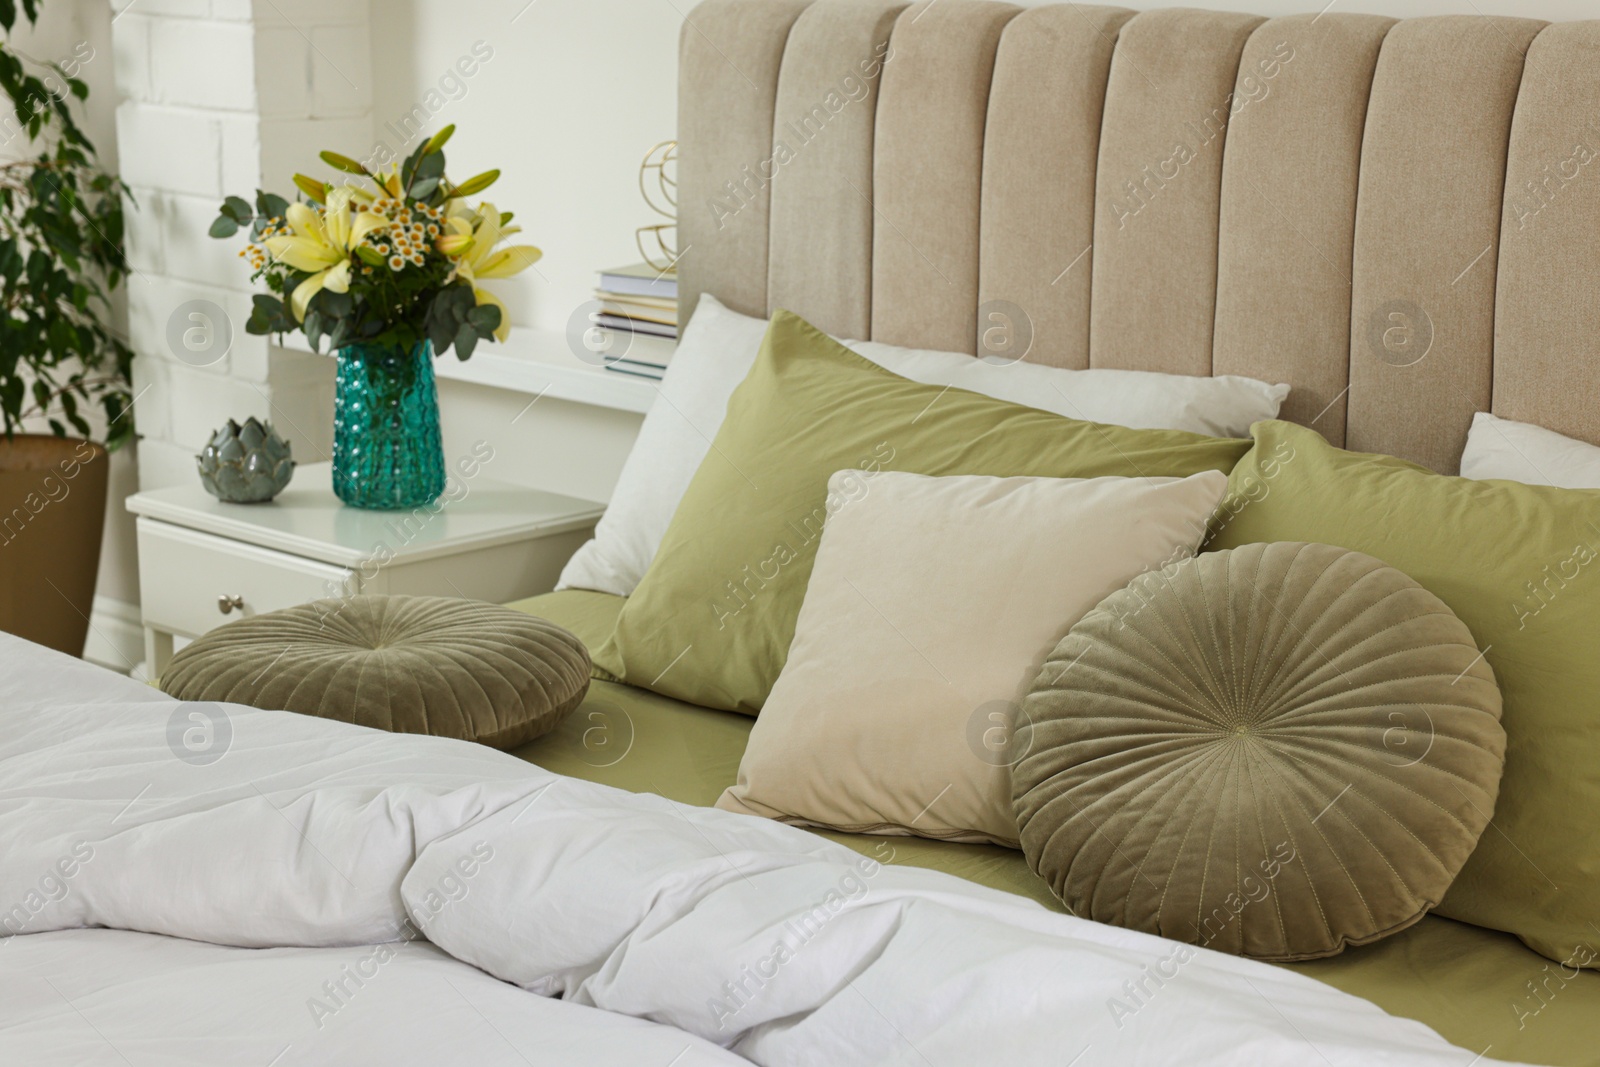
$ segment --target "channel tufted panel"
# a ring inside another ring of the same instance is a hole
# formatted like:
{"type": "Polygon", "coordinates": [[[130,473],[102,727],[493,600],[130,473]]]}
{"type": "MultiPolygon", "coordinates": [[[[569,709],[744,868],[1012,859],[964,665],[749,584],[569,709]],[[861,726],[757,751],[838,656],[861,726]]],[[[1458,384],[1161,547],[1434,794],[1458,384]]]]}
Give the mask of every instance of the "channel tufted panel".
{"type": "Polygon", "coordinates": [[[754,315],[765,315],[767,304],[769,193],[773,156],[773,120],[780,64],[789,30],[810,0],[704,0],[689,13],[681,30],[678,135],[681,146],[679,168],[679,315],[687,323],[700,292],[710,291],[735,310],[754,315]]]}
{"type": "Polygon", "coordinates": [[[771,190],[771,250],[768,286],[768,309],[785,308],[795,311],[834,336],[869,337],[873,232],[873,147],[878,93],[891,30],[904,2],[857,2],[853,0],[817,0],[796,22],[790,31],[778,85],[774,151],[778,163],[771,190]]]}
{"type": "Polygon", "coordinates": [[[1071,4],[1025,10],[1007,25],[1000,41],[990,95],[984,151],[979,288],[980,308],[987,312],[979,330],[988,329],[991,315],[1003,320],[1020,309],[1031,332],[1030,361],[1080,370],[1088,366],[1096,168],[1107,81],[1118,32],[1133,13],[1125,9],[1071,4]]]}
{"type": "Polygon", "coordinates": [[[1334,445],[1343,445],[1349,348],[1352,251],[1363,133],[1376,60],[1392,19],[1365,15],[1311,14],[1269,20],[1256,29],[1243,52],[1224,161],[1213,372],[1291,383],[1293,387],[1281,417],[1316,428],[1334,445]]]}
{"type": "Polygon", "coordinates": [[[1496,280],[1508,141],[1527,48],[1545,23],[1521,19],[1450,16],[1404,20],[1390,30],[1379,57],[1368,111],[1356,225],[1351,328],[1352,338],[1346,443],[1351,450],[1390,453],[1445,473],[1456,473],[1473,412],[1489,408],[1496,280]]]}
{"type": "Polygon", "coordinates": [[[1091,366],[1210,376],[1216,300],[1219,207],[1223,154],[1241,52],[1251,32],[1264,19],[1248,15],[1176,9],[1142,12],[1123,26],[1111,68],[1099,154],[1091,322],[1091,366]]]}
{"type": "Polygon", "coordinates": [[[686,320],[702,290],[751,315],[786,306],[831,331],[898,344],[975,352],[1015,304],[1032,328],[1028,359],[1052,365],[1252,376],[1293,386],[1282,414],[1352,449],[1390,454],[1454,473],[1473,412],[1486,409],[1600,443],[1600,356],[1600,307],[1600,22],[1564,23],[1476,15],[1400,20],[1327,11],[1278,19],[1176,8],[1142,12],[1066,3],[1026,8],[984,0],[781,0],[706,0],[690,12],[680,43],[680,315],[686,320]]]}
{"type": "Polygon", "coordinates": [[[902,13],[893,32],[891,58],[883,71],[876,135],[872,339],[894,345],[974,352],[979,265],[979,223],[985,126],[991,77],[1000,34],[1019,8],[980,0],[925,0],[902,13]]]}
{"type": "Polygon", "coordinates": [[[1504,417],[1537,423],[1600,445],[1600,299],[1596,279],[1600,277],[1600,22],[1552,24],[1531,45],[1513,125],[1501,241],[1492,411],[1504,417]]]}

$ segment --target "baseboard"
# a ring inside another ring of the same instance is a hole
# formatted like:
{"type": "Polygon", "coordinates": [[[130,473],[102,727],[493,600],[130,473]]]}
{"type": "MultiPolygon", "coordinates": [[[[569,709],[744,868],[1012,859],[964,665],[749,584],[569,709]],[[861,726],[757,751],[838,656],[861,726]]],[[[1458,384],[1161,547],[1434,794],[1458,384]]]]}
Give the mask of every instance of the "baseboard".
{"type": "Polygon", "coordinates": [[[143,631],[139,606],[104,596],[94,597],[89,629],[83,656],[85,660],[124,674],[133,673],[144,658],[143,631]]]}

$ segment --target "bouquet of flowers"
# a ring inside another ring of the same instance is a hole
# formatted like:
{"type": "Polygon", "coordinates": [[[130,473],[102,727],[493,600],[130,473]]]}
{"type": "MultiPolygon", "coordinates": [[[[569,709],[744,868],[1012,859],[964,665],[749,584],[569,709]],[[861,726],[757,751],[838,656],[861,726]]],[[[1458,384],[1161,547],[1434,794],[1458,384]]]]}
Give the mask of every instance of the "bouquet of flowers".
{"type": "Polygon", "coordinates": [[[443,148],[455,129],[452,125],[419,146],[404,162],[376,172],[350,157],[323,151],[321,159],[347,176],[339,185],[300,175],[293,179],[303,199],[292,204],[279,195],[258,191],[253,205],[241,197],[228,197],[209,233],[228,239],[247,227],[252,241],[241,251],[268,292],[256,294],[246,331],[258,335],[303,331],[314,350],[326,339],[339,356],[335,380],[332,483],[338,498],[356,507],[398,509],[430,505],[440,497],[446,481],[438,400],[430,352],[439,355],[453,347],[461,360],[469,358],[480,341],[507,339],[510,325],[504,304],[478,283],[519,273],[541,257],[537,247],[501,244],[520,229],[491,202],[467,203],[500,177],[494,169],[457,184],[448,178],[443,148]]]}
{"type": "Polygon", "coordinates": [[[257,191],[254,205],[237,195],[226,199],[209,233],[225,239],[248,227],[252,242],[240,252],[271,292],[257,295],[246,329],[251,334],[278,334],[301,329],[314,349],[326,337],[335,351],[349,346],[408,351],[429,340],[436,355],[454,347],[459,359],[468,359],[479,341],[506,339],[510,326],[504,303],[477,283],[518,274],[541,258],[540,249],[526,245],[500,246],[521,229],[491,203],[468,204],[467,198],[485,191],[501,174],[494,169],[457,184],[447,178],[444,147],[456,128],[450,125],[422,144],[403,162],[376,173],[352,158],[324,151],[320,158],[350,178],[338,185],[297,174],[293,179],[304,200],[293,204],[275,194],[257,191]]]}

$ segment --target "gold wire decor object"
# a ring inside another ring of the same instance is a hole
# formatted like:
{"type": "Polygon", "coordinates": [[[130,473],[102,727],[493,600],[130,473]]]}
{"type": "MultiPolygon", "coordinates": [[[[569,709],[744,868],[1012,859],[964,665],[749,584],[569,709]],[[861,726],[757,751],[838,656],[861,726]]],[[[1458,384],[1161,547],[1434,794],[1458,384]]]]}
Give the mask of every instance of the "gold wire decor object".
{"type": "Polygon", "coordinates": [[[645,156],[639,171],[639,186],[641,194],[650,209],[669,221],[637,228],[636,241],[645,263],[663,274],[674,273],[678,257],[676,228],[677,206],[676,156],[678,144],[674,139],[656,144],[645,156]]]}

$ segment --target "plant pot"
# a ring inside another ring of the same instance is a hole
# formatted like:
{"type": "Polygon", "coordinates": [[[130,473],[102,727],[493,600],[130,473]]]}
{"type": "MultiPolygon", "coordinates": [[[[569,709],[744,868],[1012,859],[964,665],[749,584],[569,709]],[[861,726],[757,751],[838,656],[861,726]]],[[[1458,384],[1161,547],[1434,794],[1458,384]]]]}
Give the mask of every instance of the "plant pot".
{"type": "Polygon", "coordinates": [[[20,434],[8,441],[0,436],[0,629],[76,657],[83,653],[96,584],[106,506],[109,459],[104,447],[83,440],[20,434]]]}
{"type": "Polygon", "coordinates": [[[437,395],[430,344],[424,341],[409,351],[396,347],[353,345],[340,349],[336,380],[333,485],[336,494],[344,503],[359,508],[385,510],[407,509],[429,505],[444,492],[445,474],[437,395]]]}

